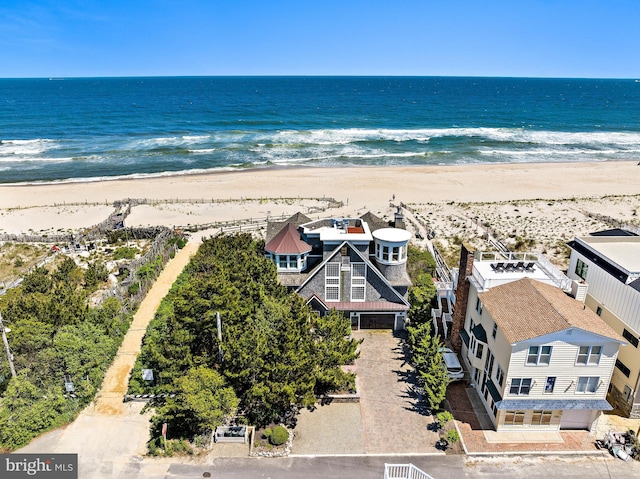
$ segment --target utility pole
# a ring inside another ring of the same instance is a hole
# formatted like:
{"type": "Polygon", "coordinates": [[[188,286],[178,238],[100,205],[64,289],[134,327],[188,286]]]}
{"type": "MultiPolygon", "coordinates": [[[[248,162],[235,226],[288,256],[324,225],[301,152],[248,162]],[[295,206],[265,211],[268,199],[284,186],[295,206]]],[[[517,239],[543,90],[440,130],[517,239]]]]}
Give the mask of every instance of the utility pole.
{"type": "Polygon", "coordinates": [[[223,352],[221,344],[222,344],[222,324],[220,314],[219,312],[216,312],[217,328],[217,332],[219,348],[219,359],[220,365],[223,361],[223,352]]]}
{"type": "Polygon", "coordinates": [[[12,377],[16,378],[16,373],[15,368],[13,362],[12,354],[10,349],[6,335],[5,328],[2,322],[2,317],[0,313],[0,331],[4,343],[12,377]]]}

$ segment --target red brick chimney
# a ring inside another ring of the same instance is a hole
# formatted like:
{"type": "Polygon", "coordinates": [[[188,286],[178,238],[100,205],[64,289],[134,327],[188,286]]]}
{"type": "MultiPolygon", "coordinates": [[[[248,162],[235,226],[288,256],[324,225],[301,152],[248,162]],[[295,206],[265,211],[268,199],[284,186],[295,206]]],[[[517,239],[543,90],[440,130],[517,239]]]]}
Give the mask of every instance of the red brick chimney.
{"type": "Polygon", "coordinates": [[[467,278],[472,274],[474,257],[474,251],[469,250],[463,243],[461,249],[458,278],[457,286],[455,295],[456,297],[456,302],[453,316],[451,336],[451,341],[454,351],[460,354],[462,342],[460,332],[464,325],[467,307],[470,284],[467,278]]]}

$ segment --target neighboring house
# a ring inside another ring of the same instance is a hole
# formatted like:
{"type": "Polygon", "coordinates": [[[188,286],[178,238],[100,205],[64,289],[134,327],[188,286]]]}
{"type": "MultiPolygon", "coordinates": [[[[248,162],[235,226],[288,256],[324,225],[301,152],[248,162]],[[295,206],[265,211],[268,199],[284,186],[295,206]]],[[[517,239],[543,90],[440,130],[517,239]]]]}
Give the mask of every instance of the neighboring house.
{"type": "Polygon", "coordinates": [[[628,345],[621,349],[616,362],[611,384],[609,399],[624,415],[636,418],[640,418],[640,350],[639,346],[640,330],[640,237],[627,231],[618,229],[595,233],[591,236],[576,238],[568,244],[572,249],[568,271],[568,275],[579,283],[585,304],[627,341],[628,345]]]}
{"type": "Polygon", "coordinates": [[[623,338],[580,302],[567,295],[573,283],[539,254],[511,253],[474,254],[463,247],[452,336],[454,347],[458,347],[485,408],[497,431],[531,430],[590,429],[600,411],[613,409],[605,399],[620,345],[625,343],[623,338]]]}
{"type": "Polygon", "coordinates": [[[411,234],[403,229],[384,227],[385,223],[370,213],[360,218],[328,218],[300,223],[301,215],[297,214],[288,220],[268,229],[265,253],[277,266],[279,280],[305,298],[315,311],[324,314],[333,308],[350,317],[353,328],[404,328],[409,304],[406,298],[410,281],[406,272],[407,246],[411,234]],[[373,231],[363,217],[376,226],[373,231]]]}

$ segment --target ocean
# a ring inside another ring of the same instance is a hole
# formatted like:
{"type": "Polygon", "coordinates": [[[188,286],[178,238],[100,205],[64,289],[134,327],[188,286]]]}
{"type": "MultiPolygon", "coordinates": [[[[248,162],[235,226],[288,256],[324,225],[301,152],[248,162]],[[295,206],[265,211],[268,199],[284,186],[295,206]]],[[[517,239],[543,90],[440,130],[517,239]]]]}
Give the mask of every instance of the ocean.
{"type": "Polygon", "coordinates": [[[121,177],[140,177],[255,168],[308,166],[443,165],[460,164],[636,160],[640,158],[640,81],[630,80],[437,77],[138,77],[116,78],[0,79],[0,183],[82,181],[121,177]]]}

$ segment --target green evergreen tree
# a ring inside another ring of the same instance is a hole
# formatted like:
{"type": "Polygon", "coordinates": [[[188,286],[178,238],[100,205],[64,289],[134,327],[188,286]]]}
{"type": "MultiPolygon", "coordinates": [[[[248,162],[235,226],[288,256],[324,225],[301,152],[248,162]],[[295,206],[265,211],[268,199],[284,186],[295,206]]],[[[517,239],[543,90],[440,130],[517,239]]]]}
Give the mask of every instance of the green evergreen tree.
{"type": "Polygon", "coordinates": [[[412,363],[416,369],[418,384],[424,389],[424,398],[427,404],[430,409],[438,409],[446,396],[446,390],[450,380],[444,362],[442,354],[442,345],[437,337],[431,335],[431,327],[429,323],[425,323],[417,326],[408,328],[408,344],[410,348],[412,363]]]}
{"type": "Polygon", "coordinates": [[[226,385],[224,378],[216,371],[204,366],[199,366],[186,371],[185,375],[174,379],[173,386],[176,396],[167,398],[166,403],[158,408],[154,423],[157,437],[162,423],[167,423],[169,434],[173,437],[183,438],[213,431],[218,426],[222,425],[229,418],[235,414],[238,406],[238,400],[232,388],[226,385]]]}

